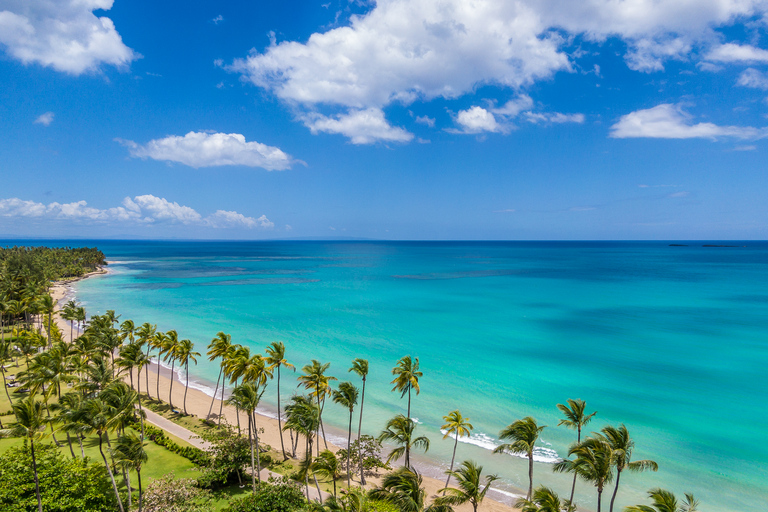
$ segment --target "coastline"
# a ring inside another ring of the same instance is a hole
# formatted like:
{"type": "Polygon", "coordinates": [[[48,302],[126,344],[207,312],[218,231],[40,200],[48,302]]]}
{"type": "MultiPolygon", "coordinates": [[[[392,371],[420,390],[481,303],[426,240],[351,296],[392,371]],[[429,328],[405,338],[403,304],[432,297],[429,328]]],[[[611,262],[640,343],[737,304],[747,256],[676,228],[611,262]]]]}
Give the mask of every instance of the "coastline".
{"type": "MultiPolygon", "coordinates": [[[[176,368],[172,374],[171,369],[154,361],[140,377],[140,389],[146,394],[147,374],[149,378],[149,395],[156,398],[158,385],[160,389],[161,399],[167,401],[172,378],[173,382],[172,400],[175,409],[183,410],[185,384],[176,373],[176,368]]],[[[423,478],[423,487],[431,500],[445,487],[445,481],[432,476],[438,469],[424,460],[421,456],[413,456],[414,465],[423,478]]],[[[497,490],[492,487],[481,506],[485,512],[514,512],[519,510],[511,505],[517,499],[510,492],[497,490]]],[[[195,389],[190,385],[187,395],[187,413],[205,419],[211,404],[212,397],[199,389],[195,389]]],[[[277,419],[257,410],[260,425],[265,430],[260,436],[260,442],[280,451],[280,433],[277,419]]],[[[95,276],[109,274],[105,267],[78,278],[56,282],[51,285],[50,293],[56,304],[57,312],[63,305],[62,301],[72,292],[67,285],[95,276]]],[[[233,426],[237,426],[237,411],[232,407],[223,405],[223,417],[233,426]]],[[[60,329],[64,340],[70,342],[68,323],[57,315],[55,319],[60,329]]],[[[378,477],[366,478],[366,490],[379,485],[385,472],[383,470],[378,477]]],[[[341,448],[329,440],[336,434],[335,429],[326,427],[330,435],[326,435],[329,449],[335,452],[341,448]]],[[[453,508],[458,512],[472,512],[472,505],[467,503],[453,508]]],[[[213,399],[213,416],[221,405],[221,400],[213,399]]],[[[359,485],[359,479],[352,477],[353,484],[359,485]]],[[[241,414],[241,424],[246,424],[247,420],[241,414]]],[[[290,438],[286,433],[285,444],[290,444],[290,438]]],[[[190,379],[198,380],[190,371],[190,379]]],[[[301,457],[302,451],[298,450],[297,455],[301,457]]],[[[127,375],[124,380],[130,381],[127,375]]]]}

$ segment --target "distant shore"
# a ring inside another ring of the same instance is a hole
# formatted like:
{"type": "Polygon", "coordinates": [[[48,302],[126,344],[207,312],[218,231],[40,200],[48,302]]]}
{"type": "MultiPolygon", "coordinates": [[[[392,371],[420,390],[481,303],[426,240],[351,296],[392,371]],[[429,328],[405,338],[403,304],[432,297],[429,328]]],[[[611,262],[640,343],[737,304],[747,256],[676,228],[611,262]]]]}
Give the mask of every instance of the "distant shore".
{"type": "MultiPolygon", "coordinates": [[[[174,377],[172,400],[175,410],[183,411],[183,403],[185,383],[172,374],[170,369],[153,361],[148,372],[142,372],[140,379],[140,388],[142,393],[146,393],[147,374],[149,378],[149,395],[157,399],[158,380],[162,400],[167,401],[172,378],[174,377]]],[[[213,398],[200,390],[190,387],[187,396],[186,408],[188,413],[206,419],[213,398]]],[[[265,430],[260,436],[260,442],[268,445],[280,452],[280,432],[277,419],[259,413],[261,425],[265,430]]],[[[63,306],[62,302],[70,292],[68,285],[90,277],[108,274],[107,269],[100,269],[77,278],[55,282],[51,287],[50,294],[57,303],[57,311],[63,306]]],[[[512,506],[515,499],[510,495],[507,502],[486,497],[480,508],[486,512],[511,512],[520,510],[512,506]]],[[[437,495],[445,486],[445,481],[422,474],[424,487],[430,500],[437,495]]],[[[224,405],[223,416],[229,424],[237,426],[237,411],[232,407],[224,405]]],[[[56,320],[65,341],[71,341],[69,336],[70,328],[68,322],[57,315],[56,320]]],[[[366,478],[366,488],[370,489],[381,483],[381,477],[386,473],[382,470],[378,478],[366,478]]],[[[468,503],[461,506],[454,507],[457,512],[472,512],[472,506],[468,503]]],[[[217,416],[221,403],[219,399],[214,399],[212,414],[217,416]]],[[[284,439],[287,453],[289,451],[290,439],[288,432],[284,432],[284,439]]],[[[328,448],[336,452],[341,448],[328,441],[328,448]]],[[[501,491],[495,492],[492,486],[490,493],[506,497],[507,493],[501,491]]],[[[353,485],[359,485],[359,475],[353,475],[353,485]]],[[[241,425],[247,425],[247,418],[241,415],[241,425]]],[[[297,454],[300,458],[303,454],[300,441],[297,454]]],[[[199,347],[198,351],[204,353],[206,347],[199,347]]],[[[138,378],[134,372],[134,385],[138,378]]],[[[124,380],[130,381],[127,375],[124,380]]]]}

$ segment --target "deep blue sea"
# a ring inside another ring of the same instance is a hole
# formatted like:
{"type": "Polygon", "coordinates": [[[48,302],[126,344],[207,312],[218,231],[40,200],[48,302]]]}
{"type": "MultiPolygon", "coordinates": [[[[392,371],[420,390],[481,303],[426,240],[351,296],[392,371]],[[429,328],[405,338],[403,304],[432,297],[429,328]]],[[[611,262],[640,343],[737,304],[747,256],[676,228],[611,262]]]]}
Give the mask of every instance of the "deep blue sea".
{"type": "MultiPolygon", "coordinates": [[[[565,455],[576,433],[557,426],[560,416],[555,404],[580,397],[598,414],[587,430],[625,423],[636,441],[635,459],[649,458],[659,462],[659,473],[623,474],[619,505],[646,503],[645,490],[659,486],[679,494],[694,492],[706,512],[764,512],[768,504],[768,242],[721,242],[739,247],[702,247],[715,242],[687,242],[683,248],[664,242],[156,242],[77,241],[67,245],[98,245],[108,256],[110,274],[78,283],[74,291],[92,315],[112,309],[139,324],[148,321],[194,341],[201,353],[219,330],[258,353],[271,341],[283,340],[289,360],[299,368],[314,358],[331,363],[330,374],[359,383],[348,371],[352,358],[363,357],[370,361],[364,430],[376,435],[390,416],[405,412],[405,401],[391,391],[391,369],[402,355],[419,357],[423,376],[412,406],[421,433],[431,438],[432,446],[421,466],[427,473],[441,475],[450,459],[453,440],[441,440],[442,416],[455,409],[470,417],[475,429],[470,442],[459,444],[458,460],[473,458],[503,478],[503,487],[512,493],[527,487],[527,460],[511,455],[491,455],[500,429],[529,414],[545,425],[533,477],[567,497],[571,476],[553,475],[550,462],[565,455]]],[[[191,373],[201,388],[216,380],[218,366],[203,358],[191,373]]],[[[336,404],[327,405],[326,420],[341,432],[346,426],[346,415],[336,404]]],[[[577,502],[594,510],[595,491],[585,483],[577,484],[577,502]]],[[[296,389],[293,375],[284,374],[283,397],[296,389]]],[[[272,407],[276,403],[273,384],[264,397],[272,407]]]]}

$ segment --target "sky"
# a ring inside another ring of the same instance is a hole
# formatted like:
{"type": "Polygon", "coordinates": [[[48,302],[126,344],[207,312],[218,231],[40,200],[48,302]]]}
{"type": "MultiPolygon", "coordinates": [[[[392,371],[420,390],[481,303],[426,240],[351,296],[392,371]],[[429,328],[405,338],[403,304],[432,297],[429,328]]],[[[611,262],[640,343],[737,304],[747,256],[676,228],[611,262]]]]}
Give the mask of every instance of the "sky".
{"type": "Polygon", "coordinates": [[[314,238],[546,240],[550,239],[745,240],[768,236],[768,1],[764,0],[324,0],[242,1],[0,0],[0,237],[45,238],[255,239],[314,238]]]}

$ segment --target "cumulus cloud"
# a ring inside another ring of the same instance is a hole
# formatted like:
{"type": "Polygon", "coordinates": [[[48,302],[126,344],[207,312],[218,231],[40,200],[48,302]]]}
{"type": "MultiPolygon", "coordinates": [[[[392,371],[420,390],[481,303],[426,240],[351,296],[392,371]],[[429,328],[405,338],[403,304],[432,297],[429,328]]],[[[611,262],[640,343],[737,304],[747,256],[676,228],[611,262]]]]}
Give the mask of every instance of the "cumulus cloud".
{"type": "Polygon", "coordinates": [[[142,224],[163,223],[193,225],[215,228],[229,228],[270,229],[275,226],[264,214],[257,218],[246,216],[234,211],[218,210],[214,213],[205,217],[191,207],[181,205],[153,195],[142,195],[132,198],[126,197],[120,206],[104,209],[90,207],[85,200],[69,203],[54,202],[47,204],[16,198],[0,199],[0,217],[21,218],[60,219],[90,223],[104,223],[127,222],[142,224]]]}
{"type": "Polygon", "coordinates": [[[575,123],[579,124],[584,122],[585,117],[582,113],[566,114],[555,112],[542,112],[531,110],[534,106],[533,100],[527,95],[522,95],[509,101],[499,108],[486,109],[475,105],[469,109],[460,111],[456,117],[456,123],[460,126],[461,130],[447,130],[453,133],[475,134],[485,132],[507,133],[515,127],[512,121],[516,118],[521,118],[530,123],[537,124],[552,124],[575,123]]]}
{"type": "Polygon", "coordinates": [[[711,61],[728,63],[739,62],[768,62],[768,50],[763,49],[748,45],[741,45],[733,43],[726,43],[713,48],[706,56],[707,60],[711,61]]]}
{"type": "Polygon", "coordinates": [[[110,18],[96,16],[93,11],[111,9],[114,0],[16,0],[0,2],[0,44],[10,56],[26,64],[35,63],[74,75],[96,70],[103,64],[124,67],[140,56],[125,45],[110,18]]]}
{"type": "Polygon", "coordinates": [[[267,170],[288,170],[296,161],[278,148],[255,142],[247,142],[243,135],[235,133],[228,134],[222,133],[190,132],[183,136],[173,136],[152,140],[143,145],[120,139],[115,140],[129,148],[131,156],[169,162],[177,162],[194,168],[235,165],[263,168],[267,170]]]}
{"type": "Polygon", "coordinates": [[[314,112],[303,116],[303,121],[313,134],[321,132],[340,134],[347,136],[353,144],[370,144],[377,141],[398,142],[408,142],[413,139],[413,134],[402,128],[391,126],[385,118],[382,110],[377,108],[371,108],[362,110],[353,109],[346,114],[342,114],[331,117],[314,112]]]}
{"type": "Polygon", "coordinates": [[[768,90],[768,76],[756,69],[752,68],[748,68],[739,75],[737,81],[737,85],[765,90],[768,90]]]}
{"type": "Polygon", "coordinates": [[[417,116],[415,119],[416,123],[423,124],[430,127],[434,127],[435,125],[435,119],[426,115],[424,116],[417,116]]]}
{"type": "Polygon", "coordinates": [[[693,123],[690,115],[683,111],[679,105],[667,104],[662,104],[649,109],[639,110],[623,116],[611,128],[610,136],[614,138],[656,138],[679,139],[702,138],[715,139],[727,137],[742,139],[760,139],[768,136],[768,129],[764,128],[729,126],[722,126],[711,123],[693,123]]]}
{"type": "Polygon", "coordinates": [[[478,106],[474,106],[468,109],[460,111],[456,117],[456,122],[462,129],[463,133],[474,134],[485,132],[500,132],[507,129],[499,124],[493,114],[484,108],[478,106]]]}
{"type": "MultiPolygon", "coordinates": [[[[626,44],[625,60],[631,69],[646,72],[661,70],[669,59],[689,59],[716,45],[711,57],[723,61],[729,53],[750,53],[744,48],[752,48],[752,59],[762,56],[760,48],[720,45],[721,35],[716,29],[742,18],[768,13],[768,6],[763,0],[638,0],[634,1],[596,0],[577,2],[570,0],[536,0],[467,2],[463,0],[379,0],[366,14],[351,16],[347,25],[312,34],[305,42],[289,41],[277,42],[273,34],[269,46],[227,66],[257,86],[266,89],[302,113],[311,112],[314,119],[329,119],[323,108],[345,108],[349,118],[371,109],[381,109],[393,103],[407,104],[439,98],[452,99],[475,92],[479,86],[493,85],[515,91],[522,99],[524,88],[562,72],[572,71],[577,54],[566,53],[574,35],[599,44],[615,36],[626,44]]],[[[353,137],[347,130],[319,130],[302,115],[298,117],[315,132],[331,131],[353,137]]],[[[487,114],[485,128],[493,127],[487,114]]],[[[494,118],[500,113],[486,109],[494,118]]],[[[363,138],[376,138],[372,133],[363,138]]]]}
{"type": "Polygon", "coordinates": [[[45,113],[39,116],[34,122],[36,124],[42,124],[42,125],[47,127],[48,126],[53,122],[54,118],[54,113],[52,112],[45,112],[45,113]]]}

